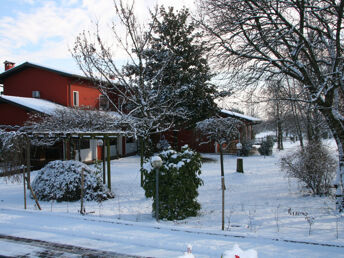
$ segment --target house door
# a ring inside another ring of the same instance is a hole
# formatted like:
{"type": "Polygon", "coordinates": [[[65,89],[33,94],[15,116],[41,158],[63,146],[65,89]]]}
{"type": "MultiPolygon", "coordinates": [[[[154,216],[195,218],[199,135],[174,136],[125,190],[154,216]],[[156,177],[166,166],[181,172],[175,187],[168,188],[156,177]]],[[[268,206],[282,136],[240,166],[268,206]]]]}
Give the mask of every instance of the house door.
{"type": "Polygon", "coordinates": [[[97,160],[102,160],[103,156],[102,154],[103,148],[103,146],[101,145],[97,145],[97,160]]]}

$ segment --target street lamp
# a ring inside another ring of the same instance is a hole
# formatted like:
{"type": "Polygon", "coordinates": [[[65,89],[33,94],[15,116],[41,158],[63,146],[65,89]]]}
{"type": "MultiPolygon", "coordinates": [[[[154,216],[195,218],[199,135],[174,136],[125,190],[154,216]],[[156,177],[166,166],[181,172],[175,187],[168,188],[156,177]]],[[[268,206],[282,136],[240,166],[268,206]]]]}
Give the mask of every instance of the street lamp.
{"type": "Polygon", "coordinates": [[[162,165],[162,159],[158,156],[153,156],[151,159],[151,164],[156,171],[156,220],[158,223],[159,219],[159,169],[162,165]]]}

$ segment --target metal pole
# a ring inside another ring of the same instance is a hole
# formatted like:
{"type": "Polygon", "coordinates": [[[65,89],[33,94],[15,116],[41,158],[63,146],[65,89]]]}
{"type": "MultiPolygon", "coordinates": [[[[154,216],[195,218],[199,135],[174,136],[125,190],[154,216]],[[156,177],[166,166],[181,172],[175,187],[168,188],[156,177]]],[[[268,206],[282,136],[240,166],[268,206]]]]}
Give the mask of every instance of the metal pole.
{"type": "Polygon", "coordinates": [[[159,168],[156,168],[156,221],[159,222],[159,168]]]}

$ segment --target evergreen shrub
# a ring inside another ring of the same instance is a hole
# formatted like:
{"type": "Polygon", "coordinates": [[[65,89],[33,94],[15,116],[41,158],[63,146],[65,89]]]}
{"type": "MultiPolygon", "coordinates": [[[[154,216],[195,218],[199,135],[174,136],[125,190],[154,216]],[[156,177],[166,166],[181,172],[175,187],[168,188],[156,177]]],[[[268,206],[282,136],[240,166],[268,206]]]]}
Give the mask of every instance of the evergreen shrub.
{"type": "Polygon", "coordinates": [[[258,148],[258,150],[260,154],[261,155],[268,156],[272,155],[272,150],[274,143],[273,137],[271,136],[267,136],[266,140],[263,141],[260,148],[258,148]]]}
{"type": "Polygon", "coordinates": [[[253,141],[251,140],[243,140],[242,142],[242,146],[241,155],[244,156],[249,156],[251,149],[252,151],[253,145],[253,141]]]}
{"type": "Polygon", "coordinates": [[[81,171],[84,170],[84,199],[91,201],[91,200],[102,201],[114,197],[113,193],[103,184],[101,175],[95,170],[81,162],[73,160],[65,161],[57,160],[50,162],[38,172],[34,180],[31,185],[38,199],[44,201],[56,200],[57,201],[75,201],[80,200],[81,194],[81,171]]]}
{"type": "MultiPolygon", "coordinates": [[[[200,177],[201,171],[201,157],[199,153],[192,151],[187,145],[182,147],[181,152],[177,152],[171,149],[160,152],[159,155],[163,162],[162,166],[159,170],[159,219],[176,220],[181,220],[191,216],[196,216],[201,207],[196,199],[198,195],[198,187],[204,183],[200,177]]],[[[143,187],[147,198],[153,198],[153,215],[156,216],[156,171],[151,165],[150,160],[147,159],[142,169],[145,178],[143,187]]]]}

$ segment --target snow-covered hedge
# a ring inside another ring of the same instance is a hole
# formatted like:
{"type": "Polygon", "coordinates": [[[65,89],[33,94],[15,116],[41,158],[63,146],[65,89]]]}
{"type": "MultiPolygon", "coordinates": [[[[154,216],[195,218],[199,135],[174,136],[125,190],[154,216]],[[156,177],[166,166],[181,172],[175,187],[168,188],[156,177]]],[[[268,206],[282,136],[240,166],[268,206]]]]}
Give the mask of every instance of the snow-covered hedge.
{"type": "MultiPolygon", "coordinates": [[[[171,149],[162,151],[159,155],[163,162],[162,166],[159,170],[159,219],[176,220],[180,220],[192,216],[196,216],[200,209],[200,205],[197,201],[198,191],[198,187],[204,183],[199,176],[201,173],[201,159],[200,154],[189,149],[187,145],[183,147],[181,152],[177,152],[171,149]]],[[[155,187],[156,177],[155,170],[151,167],[150,159],[147,160],[142,169],[145,176],[144,185],[145,193],[146,197],[153,197],[153,212],[155,215],[156,193],[155,187]]]]}
{"type": "Polygon", "coordinates": [[[107,187],[103,184],[101,176],[97,171],[78,161],[62,161],[58,160],[50,162],[43,168],[39,171],[32,184],[32,187],[38,199],[45,201],[53,200],[62,201],[75,201],[80,200],[81,186],[81,171],[84,170],[84,200],[93,200],[100,201],[115,197],[113,193],[107,189],[107,187]]]}

